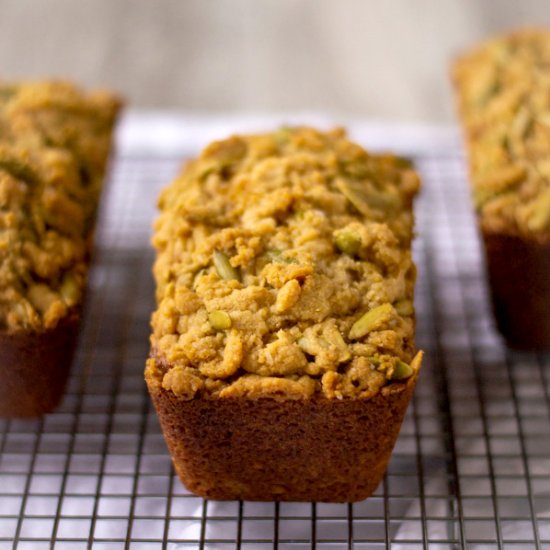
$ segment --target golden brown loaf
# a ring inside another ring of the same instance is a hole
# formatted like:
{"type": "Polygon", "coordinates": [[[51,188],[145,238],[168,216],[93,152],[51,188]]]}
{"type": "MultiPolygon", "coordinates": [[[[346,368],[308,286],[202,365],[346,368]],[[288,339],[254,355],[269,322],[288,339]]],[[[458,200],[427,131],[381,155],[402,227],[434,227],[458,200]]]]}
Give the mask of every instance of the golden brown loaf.
{"type": "Polygon", "coordinates": [[[453,74],[468,153],[473,197],[484,242],[494,311],[499,329],[511,346],[529,349],[550,348],[550,199],[550,30],[525,29],[491,39],[460,58],[455,64],[453,74]]]}
{"type": "Polygon", "coordinates": [[[0,416],[25,416],[41,414],[54,407],[61,393],[72,353],[88,268],[96,210],[110,147],[112,130],[121,101],[106,92],[87,93],[66,82],[39,82],[0,85],[0,336],[2,342],[0,361],[4,383],[0,392],[0,416]]]}
{"type": "Polygon", "coordinates": [[[413,298],[415,270],[409,249],[413,231],[412,202],[420,183],[409,163],[393,156],[373,156],[349,141],[341,130],[323,133],[307,128],[283,129],[271,134],[235,137],[211,144],[198,159],[188,163],[178,178],[162,194],[154,241],[158,253],[155,267],[158,307],[153,316],[152,350],[145,375],[178,472],[193,491],[215,498],[298,499],[344,500],[362,498],[379,483],[376,475],[361,483],[347,471],[336,493],[321,472],[354,458],[339,456],[337,434],[345,430],[348,445],[362,465],[369,461],[371,471],[383,473],[417,375],[420,359],[415,359],[413,298]],[[246,483],[235,467],[238,461],[250,477],[246,483]],[[268,473],[265,462],[268,455],[274,458],[268,473]],[[324,441],[322,450],[315,441],[320,437],[324,441]],[[257,466],[258,480],[251,472],[257,466]]]}

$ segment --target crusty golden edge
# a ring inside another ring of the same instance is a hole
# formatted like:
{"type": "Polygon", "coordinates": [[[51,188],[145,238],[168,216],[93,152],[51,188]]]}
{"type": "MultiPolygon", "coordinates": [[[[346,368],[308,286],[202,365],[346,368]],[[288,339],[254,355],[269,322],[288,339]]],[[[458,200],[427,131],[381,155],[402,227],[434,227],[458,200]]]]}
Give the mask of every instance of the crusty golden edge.
{"type": "Polygon", "coordinates": [[[11,333],[4,331],[0,333],[0,374],[2,381],[0,385],[0,417],[10,418],[23,417],[36,417],[50,412],[57,407],[63,395],[76,345],[80,318],[80,308],[73,308],[54,328],[38,332],[30,332],[20,331],[11,333]]]}
{"type": "MultiPolygon", "coordinates": [[[[222,500],[235,499],[267,501],[300,501],[351,502],[365,499],[374,491],[384,475],[420,370],[422,355],[419,351],[412,363],[414,374],[405,382],[389,384],[371,399],[354,399],[330,400],[319,395],[303,400],[276,400],[272,398],[197,398],[186,401],[163,389],[160,372],[146,369],[146,380],[175,469],[184,485],[192,492],[205,498],[222,500]]],[[[157,364],[162,358],[155,354],[157,364]]]]}
{"type": "Polygon", "coordinates": [[[491,233],[482,230],[488,279],[491,294],[492,306],[498,329],[510,347],[526,350],[541,350],[550,349],[550,241],[542,243],[517,236],[491,233]]]}

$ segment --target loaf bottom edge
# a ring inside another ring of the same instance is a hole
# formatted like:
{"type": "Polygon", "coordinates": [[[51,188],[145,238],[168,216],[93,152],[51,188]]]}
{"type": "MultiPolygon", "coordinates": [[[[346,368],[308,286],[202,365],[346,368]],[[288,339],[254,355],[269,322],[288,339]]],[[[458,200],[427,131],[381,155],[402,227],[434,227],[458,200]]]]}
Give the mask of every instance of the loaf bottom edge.
{"type": "Polygon", "coordinates": [[[53,411],[59,404],[63,396],[76,346],[80,319],[79,313],[72,312],[58,323],[56,327],[40,332],[0,333],[0,373],[2,377],[0,388],[0,418],[29,418],[38,417],[53,411]]]}
{"type": "Polygon", "coordinates": [[[482,232],[484,244],[488,278],[494,315],[498,329],[510,347],[520,350],[545,350],[550,348],[550,242],[543,243],[522,238],[518,236],[482,232]]]}
{"type": "Polygon", "coordinates": [[[189,491],[205,498],[217,500],[353,502],[365,499],[375,491],[384,475],[416,382],[415,376],[406,383],[390,386],[369,400],[354,399],[334,400],[319,398],[281,401],[268,398],[255,399],[235,398],[182,400],[153,381],[148,380],[149,389],[176,472],[189,491]]]}

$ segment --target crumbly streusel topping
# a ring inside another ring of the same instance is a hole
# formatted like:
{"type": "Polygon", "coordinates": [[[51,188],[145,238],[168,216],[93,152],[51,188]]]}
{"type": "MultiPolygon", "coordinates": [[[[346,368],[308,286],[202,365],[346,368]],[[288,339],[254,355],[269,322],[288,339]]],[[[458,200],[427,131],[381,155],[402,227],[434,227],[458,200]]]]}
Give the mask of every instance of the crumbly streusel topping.
{"type": "Polygon", "coordinates": [[[454,78],[458,94],[459,106],[465,127],[474,200],[483,228],[489,231],[524,235],[539,239],[550,239],[550,31],[536,30],[524,30],[490,40],[458,60],[454,67],[454,78]]]}
{"type": "Polygon", "coordinates": [[[226,396],[280,396],[297,399],[320,391],[329,398],[373,395],[390,381],[403,380],[416,373],[417,362],[410,366],[414,351],[414,320],[413,297],[415,270],[409,249],[413,230],[412,201],[420,181],[408,162],[390,155],[371,155],[347,139],[343,130],[322,133],[309,128],[283,129],[271,134],[233,137],[210,145],[197,159],[188,163],[178,178],[162,193],[159,203],[161,211],[153,241],[158,253],[155,268],[158,308],[153,317],[152,355],[147,368],[166,388],[187,399],[197,394],[226,396]]]}
{"type": "Polygon", "coordinates": [[[44,82],[7,85],[0,83],[0,327],[4,331],[52,329],[82,297],[96,209],[110,146],[112,129],[120,103],[115,97],[105,92],[85,93],[72,84],[59,82],[44,82]]]}

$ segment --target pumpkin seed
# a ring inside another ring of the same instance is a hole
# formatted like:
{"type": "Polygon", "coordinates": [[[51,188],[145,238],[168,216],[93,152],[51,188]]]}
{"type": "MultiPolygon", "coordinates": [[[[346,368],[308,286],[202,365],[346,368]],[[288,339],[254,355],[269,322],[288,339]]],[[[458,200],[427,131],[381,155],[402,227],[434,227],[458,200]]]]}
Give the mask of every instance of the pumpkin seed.
{"type": "Polygon", "coordinates": [[[401,300],[397,302],[394,306],[395,309],[399,315],[405,317],[414,315],[414,305],[412,301],[404,299],[406,300],[401,300]]]}
{"type": "Polygon", "coordinates": [[[398,360],[394,367],[393,371],[390,378],[392,380],[401,380],[409,378],[413,373],[413,368],[408,364],[400,360],[398,360]]]}
{"type": "Polygon", "coordinates": [[[59,289],[60,294],[63,300],[68,306],[72,306],[79,302],[80,296],[80,288],[76,279],[73,274],[67,273],[63,278],[62,282],[59,289]]]}
{"type": "Polygon", "coordinates": [[[232,324],[232,320],[228,313],[222,310],[214,310],[208,314],[208,319],[211,326],[216,330],[225,330],[231,328],[232,324]]]}
{"type": "Polygon", "coordinates": [[[220,277],[225,280],[241,280],[238,272],[230,263],[229,259],[226,254],[220,251],[215,250],[213,254],[213,262],[217,272],[220,277]]]}
{"type": "Polygon", "coordinates": [[[363,192],[358,189],[354,186],[350,185],[350,183],[343,179],[336,179],[334,183],[335,186],[361,214],[368,216],[370,213],[369,205],[363,192]]]}
{"type": "Polygon", "coordinates": [[[361,338],[370,332],[379,328],[390,320],[394,311],[395,311],[391,304],[387,303],[374,308],[363,315],[355,322],[350,331],[348,337],[353,340],[359,339],[361,338]]]}
{"type": "Polygon", "coordinates": [[[361,240],[359,236],[353,233],[346,231],[336,231],[335,234],[335,239],[334,241],[337,248],[342,252],[352,257],[356,255],[360,248],[361,244],[361,240]]]}

